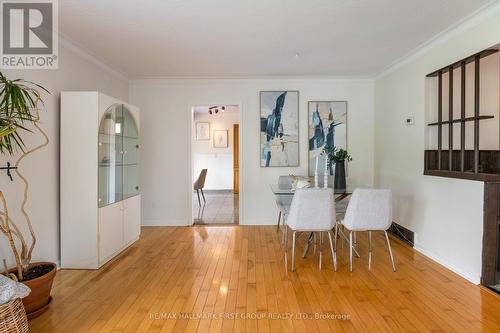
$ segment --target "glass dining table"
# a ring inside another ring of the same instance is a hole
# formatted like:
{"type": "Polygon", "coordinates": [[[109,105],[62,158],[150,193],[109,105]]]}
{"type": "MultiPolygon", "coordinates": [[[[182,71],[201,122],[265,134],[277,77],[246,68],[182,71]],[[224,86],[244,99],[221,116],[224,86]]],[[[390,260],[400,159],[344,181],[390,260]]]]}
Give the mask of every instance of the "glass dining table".
{"type": "MultiPolygon", "coordinates": [[[[348,185],[346,189],[334,189],[335,198],[335,202],[337,202],[341,201],[351,195],[354,190],[357,187],[348,185]]],[[[271,189],[274,195],[278,196],[279,195],[294,195],[295,191],[293,188],[287,187],[280,187],[280,185],[276,184],[271,184],[271,189]]]]}
{"type": "MultiPolygon", "coordinates": [[[[353,192],[355,188],[360,186],[353,186],[348,184],[347,189],[334,189],[335,203],[336,212],[337,216],[337,220],[341,220],[347,208],[348,200],[350,196],[353,192]]],[[[287,187],[283,187],[277,184],[271,184],[270,186],[273,193],[276,197],[283,196],[293,196],[295,192],[294,188],[287,187]]],[[[303,255],[304,258],[307,254],[310,245],[314,239],[312,231],[308,237],[304,246],[303,255]]],[[[342,232],[341,236],[347,240],[344,234],[342,232]]],[[[355,248],[354,250],[356,256],[359,256],[355,248]]]]}

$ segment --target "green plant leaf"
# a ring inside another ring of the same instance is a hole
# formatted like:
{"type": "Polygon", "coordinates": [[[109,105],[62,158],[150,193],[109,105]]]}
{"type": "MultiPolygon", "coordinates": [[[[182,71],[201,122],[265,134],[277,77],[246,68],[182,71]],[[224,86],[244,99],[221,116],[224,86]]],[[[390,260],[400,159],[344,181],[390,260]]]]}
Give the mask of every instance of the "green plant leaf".
{"type": "Polygon", "coordinates": [[[40,91],[48,93],[50,92],[40,85],[23,79],[8,80],[3,73],[0,72],[0,153],[14,154],[18,150],[24,151],[25,145],[21,135],[22,131],[27,132],[31,132],[25,124],[29,124],[37,121],[35,111],[38,102],[43,103],[40,98],[41,96],[40,91]]]}

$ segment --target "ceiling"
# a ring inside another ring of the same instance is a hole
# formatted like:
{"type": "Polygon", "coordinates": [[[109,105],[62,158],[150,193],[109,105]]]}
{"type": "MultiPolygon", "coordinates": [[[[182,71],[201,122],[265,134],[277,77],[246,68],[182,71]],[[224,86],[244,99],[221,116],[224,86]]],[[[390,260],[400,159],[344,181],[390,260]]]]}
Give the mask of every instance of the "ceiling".
{"type": "Polygon", "coordinates": [[[182,76],[370,76],[378,73],[422,44],[492,1],[487,0],[262,0],[65,0],[60,2],[60,29],[63,36],[103,62],[130,78],[182,76]]]}

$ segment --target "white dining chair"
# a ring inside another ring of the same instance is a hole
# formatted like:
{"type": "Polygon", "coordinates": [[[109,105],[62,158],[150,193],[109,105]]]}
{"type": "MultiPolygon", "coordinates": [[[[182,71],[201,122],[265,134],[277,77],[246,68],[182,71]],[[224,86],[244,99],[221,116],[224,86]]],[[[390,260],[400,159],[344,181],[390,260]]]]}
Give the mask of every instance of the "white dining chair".
{"type": "MultiPolygon", "coordinates": [[[[317,188],[306,188],[302,189],[297,189],[293,197],[287,219],[286,226],[290,228],[292,232],[292,263],[291,270],[295,271],[295,254],[296,236],[297,232],[315,232],[319,233],[320,244],[319,261],[319,267],[321,270],[322,262],[322,246],[323,234],[325,231],[328,235],[334,270],[336,270],[337,266],[336,255],[331,233],[336,223],[336,218],[334,198],[334,191],[330,188],[325,189],[317,188]]],[[[287,238],[285,241],[285,249],[287,249],[287,238]]]]}
{"type": "MultiPolygon", "coordinates": [[[[286,217],[290,209],[290,206],[294,195],[276,195],[276,204],[278,208],[279,212],[277,227],[277,232],[279,231],[280,221],[282,221],[282,225],[284,226],[283,231],[283,237],[282,241],[285,242],[286,232],[286,217]]],[[[278,185],[280,189],[292,189],[292,176],[279,176],[278,185]]]]}
{"type": "MultiPolygon", "coordinates": [[[[353,232],[368,231],[368,245],[369,249],[368,264],[369,270],[371,269],[372,247],[372,231],[384,231],[393,270],[396,271],[393,255],[387,231],[390,227],[392,223],[392,194],[390,190],[384,189],[355,189],[352,195],[347,208],[345,216],[341,223],[345,228],[349,230],[349,270],[353,270],[353,232]]],[[[335,235],[339,234],[338,233],[339,224],[335,225],[335,235]]]]}

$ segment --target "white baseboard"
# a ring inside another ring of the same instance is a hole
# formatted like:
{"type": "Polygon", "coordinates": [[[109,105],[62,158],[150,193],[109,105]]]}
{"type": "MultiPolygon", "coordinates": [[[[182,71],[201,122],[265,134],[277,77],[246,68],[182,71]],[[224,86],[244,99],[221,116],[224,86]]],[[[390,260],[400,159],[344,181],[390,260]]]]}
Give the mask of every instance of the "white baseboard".
{"type": "Polygon", "coordinates": [[[156,219],[142,219],[141,224],[141,226],[173,226],[171,227],[178,226],[187,226],[189,225],[186,220],[176,220],[156,219]]]}
{"type": "Polygon", "coordinates": [[[240,220],[239,224],[241,225],[258,226],[265,226],[276,225],[277,223],[277,219],[257,219],[253,220],[251,219],[247,219],[243,220],[240,216],[240,220]]]}
{"type": "Polygon", "coordinates": [[[443,266],[464,278],[472,283],[476,285],[480,285],[480,276],[470,272],[466,272],[452,264],[441,258],[434,253],[415,243],[414,249],[423,255],[443,266]]]}

